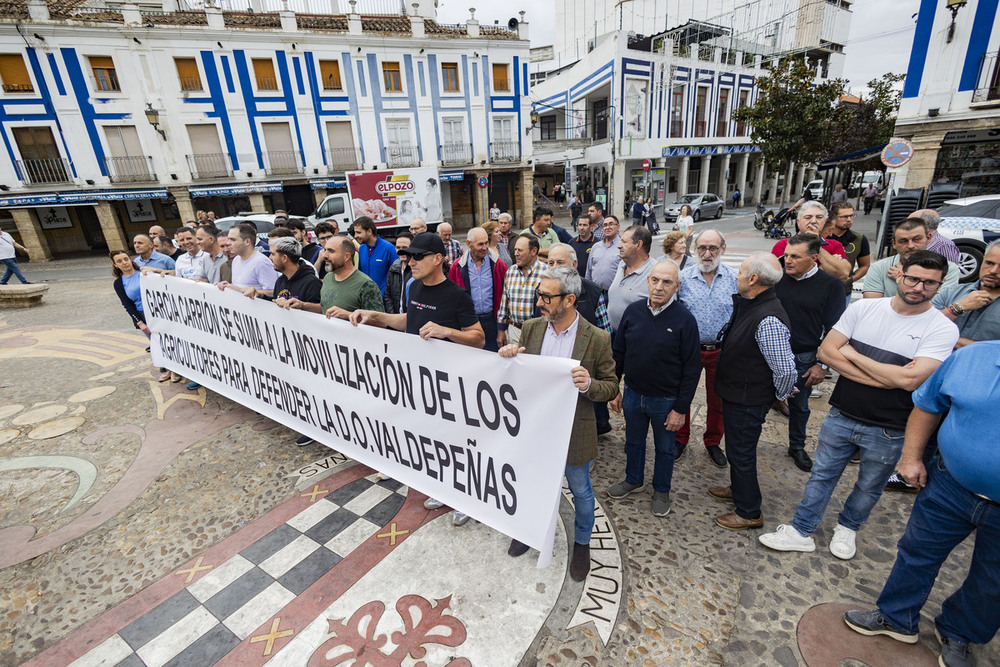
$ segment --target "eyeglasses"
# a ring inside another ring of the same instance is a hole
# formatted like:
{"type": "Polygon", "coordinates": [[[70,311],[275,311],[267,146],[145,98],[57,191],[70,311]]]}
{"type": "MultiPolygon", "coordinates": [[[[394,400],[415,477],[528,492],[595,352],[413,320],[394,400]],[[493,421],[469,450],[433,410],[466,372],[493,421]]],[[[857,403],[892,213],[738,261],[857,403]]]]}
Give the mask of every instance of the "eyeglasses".
{"type": "Polygon", "coordinates": [[[317,240],[323,242],[325,242],[329,240],[335,236],[332,234],[326,234],[328,235],[317,236],[317,240]]]}
{"type": "Polygon", "coordinates": [[[855,218],[855,214],[853,212],[852,214],[838,215],[837,218],[846,220],[855,218]]]}
{"type": "Polygon", "coordinates": [[[547,305],[551,304],[552,298],[562,297],[566,296],[568,293],[547,294],[543,293],[536,289],[534,293],[536,300],[540,299],[543,303],[547,305]]]}
{"type": "Polygon", "coordinates": [[[616,222],[604,222],[601,226],[606,227],[616,226],[619,224],[616,222]]]}
{"type": "Polygon", "coordinates": [[[414,234],[419,233],[423,230],[423,227],[416,226],[418,227],[411,227],[410,226],[409,231],[414,234]]]}
{"type": "Polygon", "coordinates": [[[914,276],[904,274],[902,277],[904,284],[910,287],[915,287],[922,284],[924,290],[935,291],[943,285],[942,281],[927,279],[920,279],[914,276]]]}
{"type": "Polygon", "coordinates": [[[717,253],[721,250],[721,246],[706,246],[698,245],[695,250],[699,253],[705,252],[709,252],[713,254],[717,253]]]}

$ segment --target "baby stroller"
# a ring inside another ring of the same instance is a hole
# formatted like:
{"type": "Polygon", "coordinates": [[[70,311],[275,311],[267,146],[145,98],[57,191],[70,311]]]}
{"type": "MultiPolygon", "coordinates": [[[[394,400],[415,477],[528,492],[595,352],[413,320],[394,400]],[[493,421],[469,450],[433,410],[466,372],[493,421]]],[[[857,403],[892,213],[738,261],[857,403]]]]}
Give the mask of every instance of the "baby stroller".
{"type": "Polygon", "coordinates": [[[769,224],[767,224],[764,234],[766,238],[775,239],[782,239],[790,237],[791,233],[785,229],[785,224],[791,216],[792,212],[790,208],[782,208],[776,215],[769,211],[764,216],[769,219],[769,224]]]}

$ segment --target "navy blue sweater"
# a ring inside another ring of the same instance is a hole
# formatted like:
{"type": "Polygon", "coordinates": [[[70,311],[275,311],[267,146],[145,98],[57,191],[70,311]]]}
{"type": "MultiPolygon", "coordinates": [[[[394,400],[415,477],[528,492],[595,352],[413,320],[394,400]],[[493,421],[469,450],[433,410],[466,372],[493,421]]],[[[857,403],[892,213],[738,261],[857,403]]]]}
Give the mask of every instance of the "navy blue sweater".
{"type": "Polygon", "coordinates": [[[701,373],[700,338],[696,320],[683,303],[678,299],[655,317],[649,309],[647,299],[631,303],[626,309],[614,337],[613,351],[618,377],[624,375],[626,385],[637,393],[648,396],[677,398],[672,410],[686,414],[693,399],[701,373]]]}

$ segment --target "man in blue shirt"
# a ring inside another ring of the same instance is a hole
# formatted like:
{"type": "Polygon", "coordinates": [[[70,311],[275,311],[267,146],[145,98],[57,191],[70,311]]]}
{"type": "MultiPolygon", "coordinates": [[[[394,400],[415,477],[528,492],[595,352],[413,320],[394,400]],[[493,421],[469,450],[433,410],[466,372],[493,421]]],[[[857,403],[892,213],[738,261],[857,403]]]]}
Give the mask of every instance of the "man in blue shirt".
{"type": "Polygon", "coordinates": [[[843,618],[848,626],[864,635],[885,635],[908,644],[918,642],[920,613],[940,568],[952,551],[975,529],[976,537],[969,572],[961,587],[943,602],[940,615],[935,618],[935,633],[941,643],[941,665],[973,665],[968,645],[989,643],[1000,628],[1000,614],[995,613],[1000,594],[1000,452],[996,446],[995,408],[1000,400],[1000,341],[985,341],[966,346],[944,361],[913,395],[914,407],[908,419],[905,442],[898,468],[904,478],[919,489],[905,533],[899,542],[896,561],[873,611],[848,611],[843,618]],[[923,449],[944,415],[938,436],[939,454],[927,469],[922,460],[923,449]]]}
{"type": "MultiPolygon", "coordinates": [[[[717,467],[725,467],[728,461],[720,446],[724,433],[722,400],[715,391],[714,386],[717,363],[721,347],[718,343],[718,334],[730,319],[733,309],[733,295],[737,293],[736,270],[720,262],[726,251],[726,242],[722,233],[712,228],[699,233],[694,243],[698,262],[687,267],[681,272],[681,286],[678,295],[696,319],[699,328],[701,366],[705,372],[706,404],[706,423],[703,442],[712,461],[717,467]]],[[[676,458],[680,458],[689,442],[690,434],[690,410],[684,416],[684,425],[678,430],[676,438],[676,458]]]]}
{"type": "Polygon", "coordinates": [[[154,250],[152,239],[147,234],[137,234],[133,240],[133,246],[137,255],[134,259],[136,266],[156,268],[171,271],[175,269],[175,260],[168,256],[154,250]]]}
{"type": "Polygon", "coordinates": [[[379,287],[384,295],[387,277],[391,265],[399,258],[393,245],[379,236],[374,222],[369,216],[361,216],[355,220],[355,239],[360,244],[358,269],[371,278],[379,287]]]}

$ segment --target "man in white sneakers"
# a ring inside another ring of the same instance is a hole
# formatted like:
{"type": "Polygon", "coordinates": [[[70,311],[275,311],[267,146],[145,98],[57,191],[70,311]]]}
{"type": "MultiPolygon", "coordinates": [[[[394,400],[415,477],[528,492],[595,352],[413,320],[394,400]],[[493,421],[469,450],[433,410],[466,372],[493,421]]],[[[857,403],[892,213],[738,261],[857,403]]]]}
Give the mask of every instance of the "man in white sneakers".
{"type": "Polygon", "coordinates": [[[760,543],[774,550],[812,552],[816,548],[812,536],[821,521],[837,483],[854,453],[861,449],[857,480],[840,514],[829,548],[832,554],[844,560],[854,557],[856,533],[869,517],[901,455],[907,420],[913,406],[911,392],[921,385],[951,353],[958,338],[958,328],[930,304],[948,272],[947,261],[936,253],[918,250],[904,259],[896,282],[897,294],[891,298],[859,300],[850,306],[821,344],[817,358],[841,374],[830,400],[831,408],[820,430],[816,458],[801,501],[790,525],[779,525],[775,532],[759,536],[760,543]]]}

